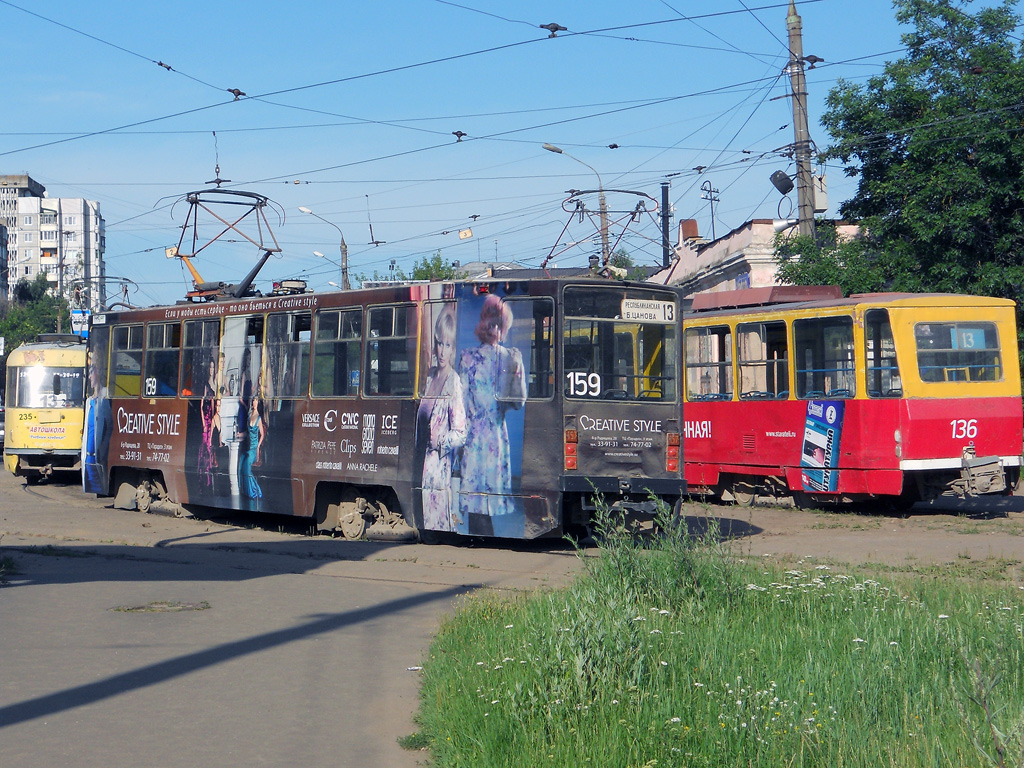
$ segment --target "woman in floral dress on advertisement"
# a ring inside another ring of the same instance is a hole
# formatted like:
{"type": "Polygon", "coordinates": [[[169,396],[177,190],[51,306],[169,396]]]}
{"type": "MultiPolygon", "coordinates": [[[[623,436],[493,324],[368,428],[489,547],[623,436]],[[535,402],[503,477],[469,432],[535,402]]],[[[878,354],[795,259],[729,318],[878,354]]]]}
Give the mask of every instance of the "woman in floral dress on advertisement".
{"type": "Polygon", "coordinates": [[[512,324],[513,318],[511,307],[497,295],[490,294],[485,299],[475,333],[481,345],[461,352],[459,371],[465,395],[468,430],[463,450],[460,507],[464,526],[469,526],[469,514],[483,516],[490,521],[491,531],[470,529],[465,532],[508,537],[523,535],[524,519],[517,511],[512,494],[511,452],[505,414],[509,408],[521,408],[525,401],[525,371],[520,351],[502,344],[512,324]]]}
{"type": "Polygon", "coordinates": [[[423,397],[418,410],[416,444],[424,446],[425,451],[422,469],[422,500],[424,528],[428,530],[452,531],[457,529],[458,516],[457,500],[453,500],[452,481],[453,452],[465,443],[467,429],[465,408],[461,381],[454,368],[456,325],[453,311],[448,307],[440,312],[434,326],[434,365],[428,372],[423,397]]]}

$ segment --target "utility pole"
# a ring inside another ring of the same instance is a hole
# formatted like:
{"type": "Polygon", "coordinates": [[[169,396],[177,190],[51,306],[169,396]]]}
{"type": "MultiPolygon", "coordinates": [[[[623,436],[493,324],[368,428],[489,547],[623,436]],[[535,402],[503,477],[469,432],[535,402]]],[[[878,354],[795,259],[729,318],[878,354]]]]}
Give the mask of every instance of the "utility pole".
{"type": "Polygon", "coordinates": [[[665,181],[661,183],[661,215],[662,235],[663,267],[668,267],[671,262],[671,255],[672,251],[670,243],[670,222],[671,216],[669,198],[669,182],[665,181]]]}
{"type": "Polygon", "coordinates": [[[805,59],[802,48],[802,21],[797,12],[794,0],[790,0],[787,18],[788,41],[790,52],[789,70],[792,92],[794,131],[794,157],[797,168],[797,183],[799,234],[815,237],[814,205],[813,198],[814,193],[810,159],[810,141],[807,112],[807,94],[804,70],[805,59]]]}

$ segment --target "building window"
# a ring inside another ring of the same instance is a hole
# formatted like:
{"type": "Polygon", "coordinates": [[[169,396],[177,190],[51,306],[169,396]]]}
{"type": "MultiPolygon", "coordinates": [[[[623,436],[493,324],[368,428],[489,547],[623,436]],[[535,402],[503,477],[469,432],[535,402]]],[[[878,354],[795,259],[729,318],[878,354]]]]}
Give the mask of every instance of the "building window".
{"type": "Polygon", "coordinates": [[[56,214],[52,213],[46,213],[42,214],[41,213],[40,222],[41,225],[56,225],[57,221],[56,214]]]}
{"type": "Polygon", "coordinates": [[[33,249],[25,249],[23,252],[23,257],[26,259],[31,259],[34,257],[34,253],[33,249]]]}
{"type": "Polygon", "coordinates": [[[77,232],[64,232],[64,236],[67,243],[77,243],[77,232]]]}
{"type": "Polygon", "coordinates": [[[63,217],[64,226],[76,226],[76,216],[68,215],[63,217]]]}
{"type": "Polygon", "coordinates": [[[31,215],[27,215],[23,217],[23,225],[26,226],[32,226],[33,222],[33,218],[31,215]]]}
{"type": "Polygon", "coordinates": [[[24,232],[26,233],[23,233],[24,242],[32,242],[33,240],[33,233],[29,232],[24,232]]]}
{"type": "Polygon", "coordinates": [[[24,272],[25,276],[31,276],[32,274],[32,265],[28,265],[24,267],[24,272]]]}
{"type": "Polygon", "coordinates": [[[56,230],[42,230],[40,233],[41,240],[46,241],[56,241],[57,237],[57,233],[56,230]]]}

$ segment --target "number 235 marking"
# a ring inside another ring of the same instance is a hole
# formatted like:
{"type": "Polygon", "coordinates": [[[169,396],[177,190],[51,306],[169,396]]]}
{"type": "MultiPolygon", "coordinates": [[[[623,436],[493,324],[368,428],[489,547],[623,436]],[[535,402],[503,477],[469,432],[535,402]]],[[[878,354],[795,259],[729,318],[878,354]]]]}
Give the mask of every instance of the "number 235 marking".
{"type": "Polygon", "coordinates": [[[950,421],[953,439],[972,439],[977,437],[978,431],[977,419],[964,420],[966,419],[955,419],[950,421]]]}

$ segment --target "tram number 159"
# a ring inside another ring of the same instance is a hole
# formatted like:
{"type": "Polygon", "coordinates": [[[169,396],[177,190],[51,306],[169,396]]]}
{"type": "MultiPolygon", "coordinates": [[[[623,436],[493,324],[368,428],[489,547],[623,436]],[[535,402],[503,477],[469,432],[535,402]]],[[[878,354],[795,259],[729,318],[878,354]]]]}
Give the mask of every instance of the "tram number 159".
{"type": "Polygon", "coordinates": [[[952,439],[972,439],[977,437],[978,431],[977,419],[964,420],[966,419],[955,419],[950,422],[952,430],[952,439]]]}
{"type": "Polygon", "coordinates": [[[570,372],[566,374],[568,380],[569,396],[599,396],[601,392],[601,381],[599,373],[570,372]]]}

